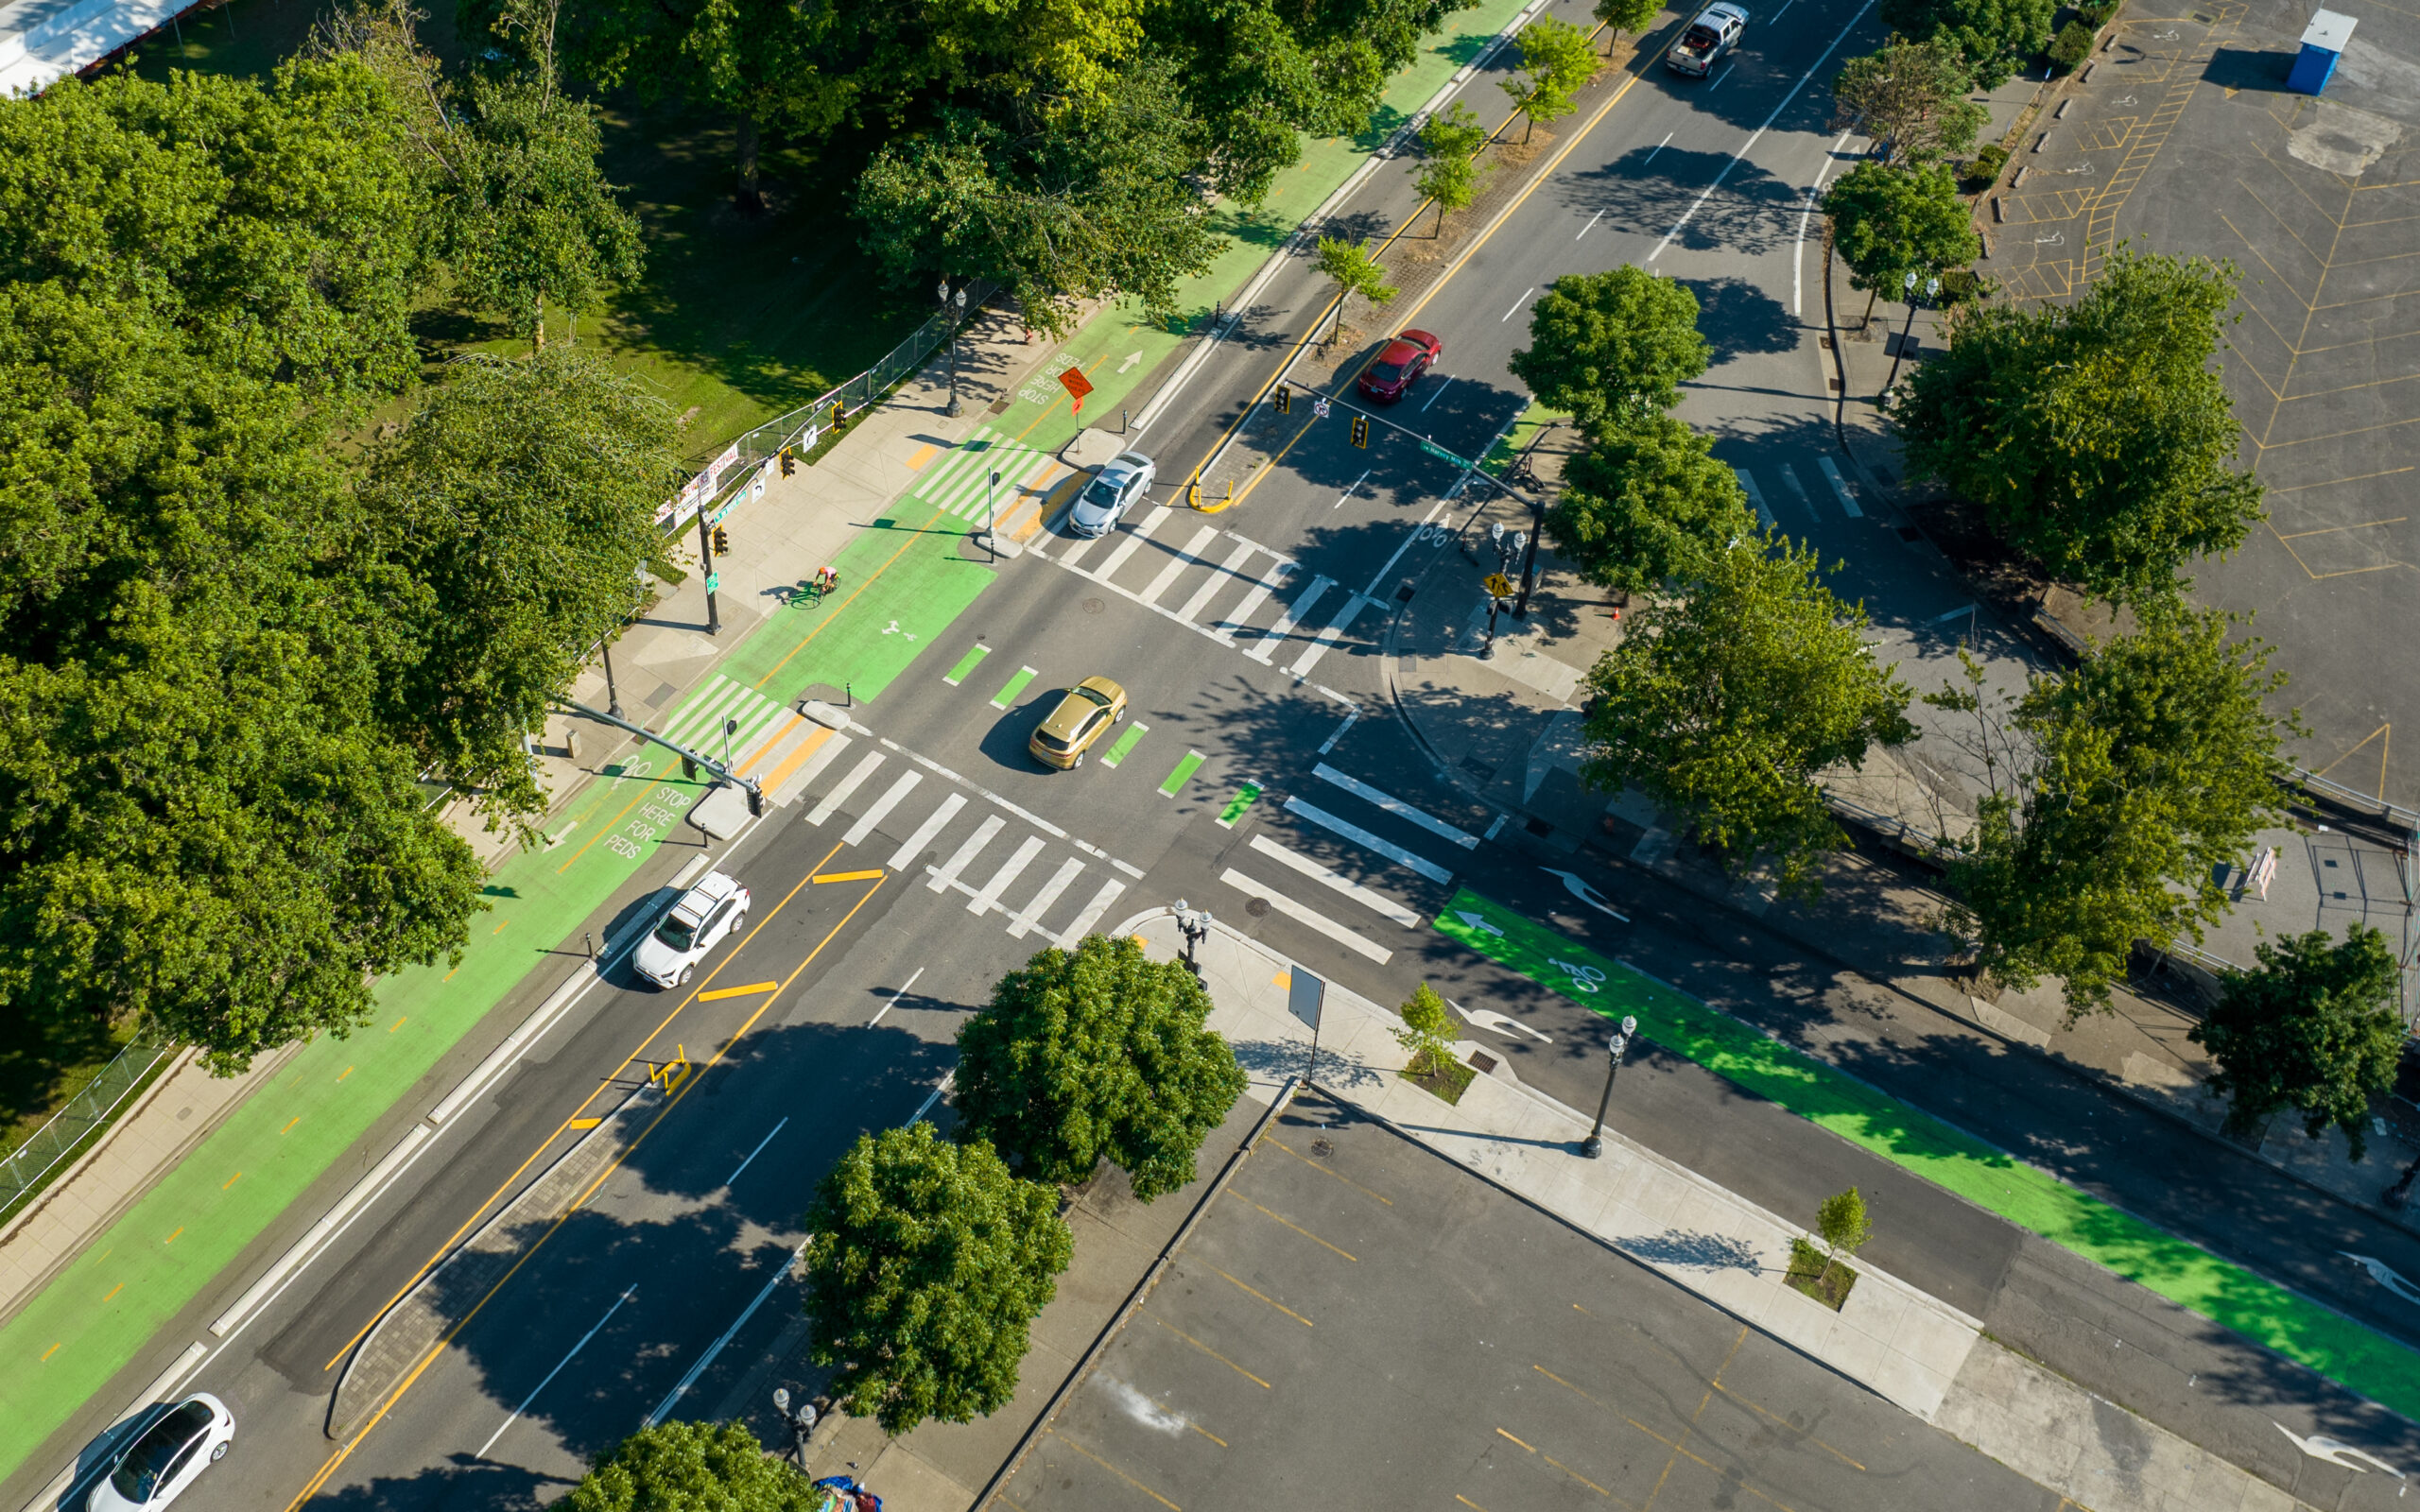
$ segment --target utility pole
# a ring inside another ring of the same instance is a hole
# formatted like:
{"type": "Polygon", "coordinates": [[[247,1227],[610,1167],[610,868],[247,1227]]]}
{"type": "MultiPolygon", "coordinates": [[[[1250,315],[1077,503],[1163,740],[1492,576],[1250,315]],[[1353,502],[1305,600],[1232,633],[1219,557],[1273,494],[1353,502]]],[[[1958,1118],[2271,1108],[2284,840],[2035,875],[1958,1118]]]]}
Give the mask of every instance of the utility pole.
{"type": "Polygon", "coordinates": [[[611,660],[609,638],[600,643],[600,652],[602,657],[604,673],[608,683],[609,702],[609,713],[617,717],[622,715],[623,710],[619,703],[614,675],[611,660]]]}
{"type": "MultiPolygon", "coordinates": [[[[1893,354],[1892,366],[1881,393],[1886,398],[1895,382],[1896,374],[1909,348],[1914,316],[1919,308],[1915,291],[1918,275],[1912,271],[1904,276],[1903,287],[1908,297],[1908,316],[1897,350],[1893,354]]],[[[1925,281],[1924,297],[1928,301],[1936,296],[1941,286],[1940,278],[1932,277],[1925,281]]]]}

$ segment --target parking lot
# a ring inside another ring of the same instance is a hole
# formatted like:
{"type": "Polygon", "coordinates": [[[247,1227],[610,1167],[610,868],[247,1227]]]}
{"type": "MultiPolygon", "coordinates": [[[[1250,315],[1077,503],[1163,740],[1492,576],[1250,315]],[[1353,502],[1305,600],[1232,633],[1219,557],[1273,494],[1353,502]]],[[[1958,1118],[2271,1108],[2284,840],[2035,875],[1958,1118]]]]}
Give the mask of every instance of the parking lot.
{"type": "Polygon", "coordinates": [[[2053,1512],[2064,1501],[1431,1153],[1309,1093],[1278,1120],[1005,1488],[1002,1503],[1020,1509],[1263,1509],[1278,1506],[1430,1507],[1493,1512],[1590,1507],[1875,1512],[1967,1506],[2053,1512]]]}
{"type": "Polygon", "coordinates": [[[2420,765],[2394,760],[2395,723],[2420,719],[2420,663],[2402,653],[2403,629],[2420,605],[2420,513],[2410,502],[2420,456],[2420,21],[2408,9],[2340,0],[2329,7],[2357,18],[2353,41],[2322,97],[2288,93],[2284,84],[2311,7],[2284,0],[2135,0],[2058,117],[2035,121],[2017,146],[2023,180],[2002,190],[1986,270],[2016,299],[2062,301],[2075,294],[2119,239],[2157,251],[2230,259],[2241,273],[2240,300],[2221,362],[2245,435],[2239,460],[2266,482],[2269,518],[2232,559],[2192,564],[2198,600],[2256,616],[2253,630],[2272,641],[2312,734],[2292,751],[2298,763],[2356,789],[2409,805],[2420,802],[2420,765]]]}

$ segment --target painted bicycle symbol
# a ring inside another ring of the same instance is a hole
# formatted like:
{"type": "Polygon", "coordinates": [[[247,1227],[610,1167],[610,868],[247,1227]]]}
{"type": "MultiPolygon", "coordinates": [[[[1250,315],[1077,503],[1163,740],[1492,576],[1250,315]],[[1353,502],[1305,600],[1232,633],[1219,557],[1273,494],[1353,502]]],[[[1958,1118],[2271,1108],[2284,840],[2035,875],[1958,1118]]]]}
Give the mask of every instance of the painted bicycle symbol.
{"type": "Polygon", "coordinates": [[[1558,958],[1549,958],[1549,965],[1571,977],[1571,986],[1574,990],[1586,993],[1594,993],[1599,990],[1606,978],[1603,971],[1591,965],[1571,963],[1558,958]]]}

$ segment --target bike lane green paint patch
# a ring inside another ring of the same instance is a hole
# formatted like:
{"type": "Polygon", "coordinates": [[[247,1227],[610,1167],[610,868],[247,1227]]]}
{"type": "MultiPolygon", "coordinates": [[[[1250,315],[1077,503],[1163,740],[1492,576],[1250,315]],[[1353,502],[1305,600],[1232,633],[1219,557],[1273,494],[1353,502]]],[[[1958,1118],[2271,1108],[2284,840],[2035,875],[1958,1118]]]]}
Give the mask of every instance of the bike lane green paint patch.
{"type": "Polygon", "coordinates": [[[1159,786],[1158,791],[1164,796],[1173,798],[1207,760],[1200,751],[1188,750],[1159,786]]]}
{"type": "MultiPolygon", "coordinates": [[[[702,788],[679,777],[679,758],[649,748],[609,767],[548,822],[549,847],[511,856],[492,874],[485,889],[491,911],[474,919],[461,966],[407,970],[381,985],[375,1020],[345,1040],[323,1036],[305,1047],[0,1329],[0,1474],[9,1473],[130,1361],[531,971],[552,968],[567,977],[574,962],[551,951],[607,902],[680,827],[702,788]]],[[[927,520],[935,511],[911,503],[889,527],[869,528],[837,558],[843,588],[824,600],[801,593],[754,628],[715,670],[782,699],[811,684],[851,685],[857,699],[877,697],[995,576],[958,552],[962,532],[927,520]]],[[[716,695],[703,684],[666,715],[667,729],[716,695]]]]}
{"type": "Polygon", "coordinates": [[[0,1329],[0,1475],[11,1472],[138,1352],[480,1021],[534,970],[569,977],[577,961],[549,952],[609,899],[670,833],[703,789],[679,778],[677,759],[639,757],[596,782],[554,830],[567,837],[552,849],[518,854],[494,870],[484,890],[491,910],[473,919],[461,965],[411,969],[382,984],[375,1018],[345,1039],[320,1035],[293,1057],[0,1329]]]}
{"type": "Polygon", "coordinates": [[[1011,707],[1019,696],[1038,677],[1038,671],[1030,666],[1020,666],[1019,670],[1011,676],[991,700],[994,706],[1004,710],[1011,707]]]}
{"type": "MultiPolygon", "coordinates": [[[[1523,7],[1525,0],[1482,0],[1451,17],[1450,28],[1429,37],[1413,63],[1389,80],[1371,122],[1354,137],[1305,139],[1299,162],[1279,173],[1268,197],[1255,208],[1221,201],[1209,215],[1211,232],[1229,245],[1201,275],[1178,282],[1174,301],[1177,313],[1166,325],[1144,322],[1131,306],[1113,307],[1087,323],[1050,364],[1032,374],[1012,397],[1011,407],[989,423],[994,431],[1045,451],[1056,451],[1086,425],[1115,425],[1122,407],[1149,403],[1150,395],[1137,390],[1225,302],[1232,301],[1273,253],[1293,238],[1303,220],[1340,186],[1464,64],[1473,60],[1523,7]],[[1079,368],[1095,387],[1077,412],[1057,379],[1067,367],[1079,368]]],[[[1490,125],[1498,120],[1491,90],[1473,101],[1490,125]]]]}
{"type": "Polygon", "coordinates": [[[1150,728],[1141,721],[1133,721],[1103,756],[1103,766],[1115,768],[1127,759],[1150,728]]]}
{"type": "Polygon", "coordinates": [[[992,647],[977,643],[943,678],[944,685],[957,686],[960,684],[991,652],[992,647]]]}
{"type": "Polygon", "coordinates": [[[1574,1002],[1611,1018],[1634,1013],[1646,1037],[1769,1100],[2185,1307],[2274,1350],[2404,1416],[2420,1421],[2420,1354],[2335,1312],[2170,1234],[1806,1056],[1680,991],[1463,887],[1435,918],[1437,930],[1574,1002]]]}
{"type": "Polygon", "coordinates": [[[1262,794],[1263,788],[1258,782],[1245,782],[1239,784],[1235,794],[1218,816],[1216,822],[1221,828],[1233,828],[1262,794]]]}

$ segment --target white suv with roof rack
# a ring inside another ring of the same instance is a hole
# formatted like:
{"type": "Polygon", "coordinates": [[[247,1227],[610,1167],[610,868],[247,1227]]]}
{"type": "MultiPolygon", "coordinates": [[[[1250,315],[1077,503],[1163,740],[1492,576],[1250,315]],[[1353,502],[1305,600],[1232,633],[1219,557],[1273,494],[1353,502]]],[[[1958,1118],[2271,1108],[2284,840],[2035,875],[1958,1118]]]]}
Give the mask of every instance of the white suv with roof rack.
{"type": "Polygon", "coordinates": [[[660,988],[672,988],[686,985],[693,978],[698,964],[717,942],[740,930],[752,898],[749,891],[733,878],[711,870],[675,902],[655,928],[642,939],[631,958],[636,972],[660,988]]]}

